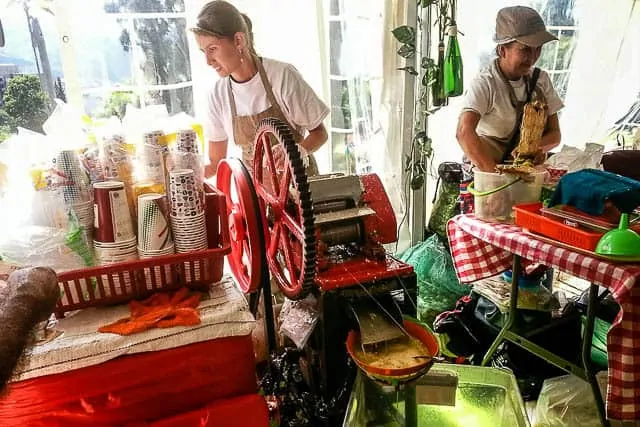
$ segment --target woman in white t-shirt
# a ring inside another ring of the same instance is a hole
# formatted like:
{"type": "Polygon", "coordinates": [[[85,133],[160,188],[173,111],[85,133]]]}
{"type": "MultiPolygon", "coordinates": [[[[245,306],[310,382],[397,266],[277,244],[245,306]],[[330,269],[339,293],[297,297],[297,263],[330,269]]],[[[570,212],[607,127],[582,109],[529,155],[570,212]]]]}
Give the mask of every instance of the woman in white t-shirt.
{"type": "Polygon", "coordinates": [[[494,172],[496,165],[509,161],[517,147],[522,111],[525,103],[533,98],[542,99],[547,105],[547,123],[540,143],[541,149],[539,161],[542,162],[548,151],[559,145],[561,136],[557,112],[564,106],[547,73],[536,68],[532,68],[539,58],[542,45],[557,38],[546,30],[543,20],[535,10],[524,6],[501,8],[496,19],[496,32],[495,37],[497,58],[476,76],[465,93],[462,111],[459,120],[456,137],[464,152],[466,161],[482,172],[494,172]]]}
{"type": "Polygon", "coordinates": [[[215,69],[220,77],[208,97],[208,115],[205,125],[205,135],[209,142],[209,164],[205,169],[206,178],[215,175],[219,161],[225,157],[230,141],[241,148],[244,163],[249,169],[253,170],[253,143],[257,124],[264,118],[279,118],[290,125],[303,157],[308,159],[312,173],[315,166],[311,154],[326,142],[328,135],[322,122],[330,111],[292,65],[271,59],[258,57],[254,49],[251,30],[251,21],[227,1],[215,0],[205,5],[198,15],[197,24],[192,30],[201,51],[205,54],[208,65],[215,69]]]}

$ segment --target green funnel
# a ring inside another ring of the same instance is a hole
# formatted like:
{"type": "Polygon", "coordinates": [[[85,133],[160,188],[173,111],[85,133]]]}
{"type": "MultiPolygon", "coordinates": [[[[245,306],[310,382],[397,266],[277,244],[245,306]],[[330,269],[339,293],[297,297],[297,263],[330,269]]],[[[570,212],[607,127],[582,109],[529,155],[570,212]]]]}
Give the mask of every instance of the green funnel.
{"type": "Polygon", "coordinates": [[[634,231],[628,228],[629,222],[628,213],[622,213],[618,228],[607,232],[599,241],[596,248],[596,253],[602,255],[627,257],[632,256],[640,256],[640,235],[634,231]]]}

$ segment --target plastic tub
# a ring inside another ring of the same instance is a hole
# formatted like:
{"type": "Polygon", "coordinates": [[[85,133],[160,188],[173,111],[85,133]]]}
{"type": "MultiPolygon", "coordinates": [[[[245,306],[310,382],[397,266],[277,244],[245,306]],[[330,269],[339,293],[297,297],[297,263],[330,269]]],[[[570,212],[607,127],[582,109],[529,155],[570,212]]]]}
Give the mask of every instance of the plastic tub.
{"type": "MultiPolygon", "coordinates": [[[[455,394],[455,406],[420,403],[419,392],[416,400],[417,406],[417,427],[530,427],[523,401],[514,374],[505,369],[463,365],[454,365],[435,363],[430,372],[434,374],[452,374],[458,377],[458,384],[455,394]]],[[[416,398],[416,392],[412,392],[426,381],[426,376],[415,381],[412,385],[396,391],[393,387],[380,385],[359,372],[353,387],[343,426],[369,426],[402,427],[406,426],[405,409],[405,398],[411,399],[416,398]]],[[[437,388],[432,390],[433,394],[438,395],[437,388]]],[[[448,391],[442,390],[443,395],[448,391]]]]}
{"type": "Polygon", "coordinates": [[[490,173],[475,171],[473,185],[470,191],[474,196],[474,213],[477,218],[492,221],[512,221],[515,216],[513,206],[519,204],[536,202],[540,199],[542,188],[547,172],[543,171],[531,174],[531,181],[526,181],[513,175],[507,174],[490,173]]]}

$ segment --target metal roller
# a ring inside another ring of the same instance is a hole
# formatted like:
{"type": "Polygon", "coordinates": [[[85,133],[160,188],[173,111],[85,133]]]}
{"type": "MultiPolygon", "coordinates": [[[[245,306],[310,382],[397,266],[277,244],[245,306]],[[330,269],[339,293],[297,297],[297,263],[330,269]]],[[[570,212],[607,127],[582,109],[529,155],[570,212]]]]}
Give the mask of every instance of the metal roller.
{"type": "Polygon", "coordinates": [[[354,221],[338,223],[334,223],[330,226],[325,228],[321,228],[320,233],[320,239],[328,246],[333,246],[343,244],[353,243],[362,244],[364,240],[364,231],[362,223],[360,220],[354,221]]]}
{"type": "Polygon", "coordinates": [[[315,214],[330,212],[340,211],[348,208],[354,203],[348,200],[334,200],[318,203],[314,203],[313,208],[315,214]]]}

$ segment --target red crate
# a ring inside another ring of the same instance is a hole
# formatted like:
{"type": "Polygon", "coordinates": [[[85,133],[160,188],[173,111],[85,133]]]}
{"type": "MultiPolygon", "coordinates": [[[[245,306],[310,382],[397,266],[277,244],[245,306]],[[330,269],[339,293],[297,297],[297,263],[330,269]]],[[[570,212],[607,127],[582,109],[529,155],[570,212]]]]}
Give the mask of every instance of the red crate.
{"type": "Polygon", "coordinates": [[[231,250],[229,242],[225,196],[210,186],[206,186],[206,205],[207,231],[209,249],[182,254],[177,254],[127,262],[105,266],[100,266],[69,271],[58,274],[61,297],[55,310],[57,317],[62,317],[65,312],[89,307],[119,304],[135,299],[141,299],[159,291],[166,291],[186,287],[197,290],[206,290],[210,284],[220,280],[223,272],[224,258],[231,250]]]}
{"type": "Polygon", "coordinates": [[[515,214],[515,223],[523,228],[527,229],[532,232],[546,236],[563,243],[582,249],[590,251],[594,251],[599,241],[604,234],[600,232],[590,231],[570,226],[564,223],[539,214],[542,207],[542,203],[533,203],[531,204],[523,204],[514,206],[515,214]]]}

